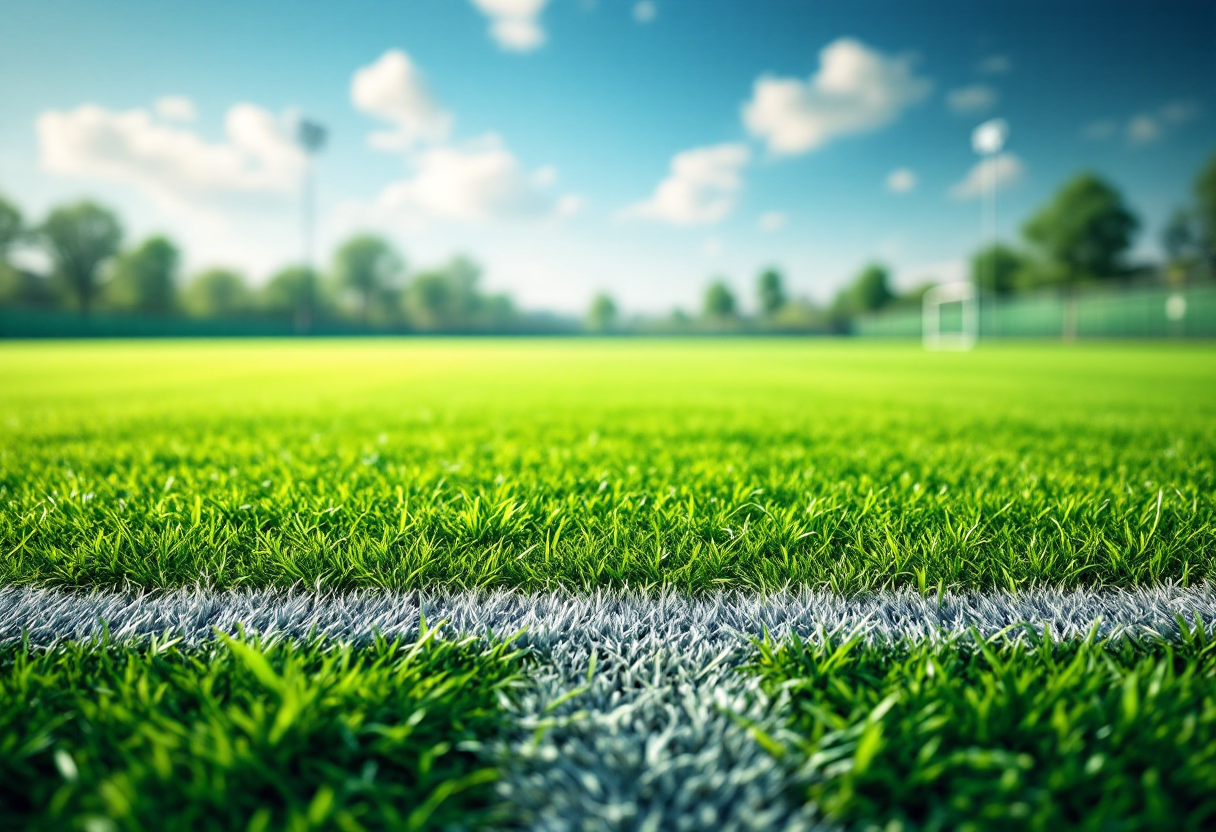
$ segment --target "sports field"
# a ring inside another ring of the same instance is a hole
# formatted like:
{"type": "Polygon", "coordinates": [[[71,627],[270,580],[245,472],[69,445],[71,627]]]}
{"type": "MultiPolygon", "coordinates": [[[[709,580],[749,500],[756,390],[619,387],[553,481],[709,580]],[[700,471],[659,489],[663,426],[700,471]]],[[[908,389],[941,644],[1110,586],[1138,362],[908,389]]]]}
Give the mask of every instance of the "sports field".
{"type": "Polygon", "coordinates": [[[539,829],[1201,829],[1216,824],[1216,589],[1216,348],[1200,345],[995,345],[967,353],[926,353],[911,345],[795,340],[435,340],[36,343],[0,345],[0,819],[37,829],[246,829],[534,828],[539,829]]]}

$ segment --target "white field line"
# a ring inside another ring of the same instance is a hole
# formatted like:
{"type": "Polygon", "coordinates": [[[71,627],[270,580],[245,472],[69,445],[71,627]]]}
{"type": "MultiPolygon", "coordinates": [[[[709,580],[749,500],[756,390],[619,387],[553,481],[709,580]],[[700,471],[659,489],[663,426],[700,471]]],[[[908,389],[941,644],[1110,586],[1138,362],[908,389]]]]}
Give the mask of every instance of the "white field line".
{"type": "Polygon", "coordinates": [[[1036,630],[1048,625],[1060,638],[1083,635],[1096,624],[1103,635],[1173,634],[1177,631],[1176,616],[1216,621],[1216,584],[1184,588],[1170,585],[1135,589],[1030,590],[1014,594],[1005,592],[922,595],[906,590],[847,597],[809,590],[761,595],[732,591],[695,598],[670,592],[650,596],[617,591],[524,593],[514,591],[396,592],[376,590],[327,593],[275,590],[78,591],[17,586],[0,587],[0,643],[21,638],[25,632],[33,643],[97,637],[106,631],[117,640],[137,639],[168,632],[191,643],[212,638],[214,629],[231,632],[241,623],[246,630],[298,638],[313,634],[358,642],[377,634],[410,636],[417,633],[420,611],[430,624],[446,620],[446,630],[458,634],[512,634],[525,628],[524,642],[542,650],[581,631],[609,643],[651,639],[674,647],[705,643],[724,648],[760,635],[766,630],[778,639],[795,632],[813,638],[819,632],[857,632],[872,638],[939,639],[975,628],[986,635],[1022,623],[1036,630]]]}
{"type": "Polygon", "coordinates": [[[751,641],[766,630],[777,639],[794,632],[813,639],[827,632],[860,632],[874,639],[939,639],[974,628],[987,635],[1020,623],[1036,630],[1048,625],[1060,637],[1084,635],[1094,626],[1109,635],[1176,634],[1178,616],[1216,624],[1216,588],[1206,585],[1118,591],[1035,591],[926,597],[904,591],[849,599],[810,591],[758,596],[732,592],[696,599],[670,593],[651,597],[612,592],[590,594],[491,592],[417,593],[362,592],[318,595],[299,592],[190,590],[137,594],[0,587],[0,643],[27,637],[36,644],[101,636],[136,640],[168,632],[194,644],[242,624],[246,630],[298,638],[313,635],[363,641],[375,633],[410,638],[418,632],[420,611],[430,625],[445,619],[448,634],[517,634],[542,657],[528,691],[514,706],[516,731],[485,751],[507,771],[502,794],[521,810],[529,828],[543,830],[702,830],[817,829],[812,810],[791,799],[797,776],[758,746],[738,715],[781,738],[781,703],[770,701],[735,667],[753,653],[751,641]]]}

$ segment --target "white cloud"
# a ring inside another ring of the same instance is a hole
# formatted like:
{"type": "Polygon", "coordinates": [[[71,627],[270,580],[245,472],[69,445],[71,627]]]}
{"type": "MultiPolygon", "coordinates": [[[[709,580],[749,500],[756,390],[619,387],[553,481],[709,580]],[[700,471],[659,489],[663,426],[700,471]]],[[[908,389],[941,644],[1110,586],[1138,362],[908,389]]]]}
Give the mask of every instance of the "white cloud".
{"type": "Polygon", "coordinates": [[[540,27],[539,16],[549,0],[472,0],[475,6],[485,15],[490,18],[490,34],[502,48],[512,51],[523,52],[530,51],[542,45],[546,38],[544,30],[540,27]]]}
{"type": "Polygon", "coordinates": [[[1197,117],[1201,110],[1196,102],[1183,100],[1169,103],[1150,113],[1141,113],[1131,118],[1127,123],[1125,131],[1128,142],[1135,147],[1152,143],[1164,137],[1175,129],[1183,126],[1197,117]]]}
{"type": "Polygon", "coordinates": [[[702,246],[702,253],[707,257],[714,259],[720,258],[723,254],[725,250],[724,245],[720,239],[715,237],[707,239],[702,246]]]}
{"type": "Polygon", "coordinates": [[[901,168],[893,171],[889,174],[886,180],[886,187],[890,192],[900,194],[910,192],[916,187],[918,180],[916,174],[911,170],[907,168],[901,168]]]}
{"type": "MultiPolygon", "coordinates": [[[[356,107],[393,123],[395,129],[371,134],[370,143],[380,149],[400,151],[410,172],[407,177],[386,185],[371,203],[352,201],[341,206],[339,222],[407,227],[418,230],[434,223],[477,224],[515,220],[567,217],[581,209],[581,199],[573,194],[559,195],[552,192],[558,173],[550,166],[528,171],[493,132],[471,141],[449,142],[455,118],[431,98],[418,67],[401,50],[390,50],[372,64],[357,71],[352,79],[351,98],[356,107]]],[[[523,5],[498,2],[494,8],[525,9],[523,5]]]]}
{"type": "Polygon", "coordinates": [[[388,220],[399,220],[416,227],[435,221],[472,224],[498,220],[539,219],[570,215],[578,210],[580,202],[574,195],[556,196],[551,192],[557,173],[552,167],[544,167],[529,173],[495,135],[488,135],[466,145],[436,147],[419,152],[411,160],[413,171],[409,178],[389,184],[380,193],[372,212],[388,220]]]}
{"type": "Polygon", "coordinates": [[[996,75],[1008,74],[1012,69],[1013,65],[1011,60],[1008,56],[1001,54],[996,54],[988,57],[983,60],[978,64],[977,69],[981,74],[996,75]]]}
{"type": "Polygon", "coordinates": [[[209,142],[187,128],[159,122],[146,110],[115,112],[90,103],[71,111],[44,111],[36,122],[43,168],[58,175],[108,180],[134,186],[161,204],[183,205],[197,202],[203,198],[239,194],[290,193],[296,189],[303,164],[303,155],[293,142],[282,118],[254,105],[243,102],[230,108],[225,119],[225,141],[209,142]]]}
{"type": "Polygon", "coordinates": [[[1197,102],[1183,100],[1170,103],[1161,108],[1160,113],[1161,118],[1170,124],[1179,126],[1193,120],[1200,114],[1201,108],[1197,102]]]}
{"type": "Polygon", "coordinates": [[[722,144],[713,146],[697,148],[679,153],[672,159],[669,175],[660,183],[650,198],[624,209],[619,216],[624,219],[651,219],[678,225],[693,225],[710,224],[721,220],[733,209],[736,197],[742,186],[741,170],[750,160],[750,150],[743,144],[722,144]]]}
{"type": "Polygon", "coordinates": [[[982,160],[971,169],[965,178],[952,187],[951,194],[954,198],[965,200],[979,197],[990,184],[994,183],[998,188],[1013,184],[1020,180],[1024,172],[1024,167],[1020,159],[1012,153],[1003,153],[982,160]]]}
{"type": "Polygon", "coordinates": [[[996,90],[986,84],[975,84],[951,90],[947,95],[947,103],[950,109],[956,113],[967,115],[982,113],[990,109],[997,103],[998,97],[996,90]]]}
{"type": "Polygon", "coordinates": [[[192,100],[184,96],[165,96],[158,99],[155,103],[156,113],[164,120],[188,123],[194,122],[198,114],[192,100]]]}
{"type": "Polygon", "coordinates": [[[778,211],[769,211],[760,215],[758,219],[758,225],[761,230],[768,233],[772,233],[780,230],[786,226],[788,222],[788,218],[785,213],[778,211]]]}
{"type": "Polygon", "coordinates": [[[1112,119],[1104,119],[1093,122],[1084,127],[1081,134],[1084,139],[1097,141],[1110,139],[1122,132],[1128,144],[1135,147],[1151,144],[1165,137],[1175,130],[1194,120],[1202,112],[1199,103],[1187,100],[1181,100],[1168,103],[1150,112],[1145,112],[1134,115],[1121,125],[1119,121],[1112,119]]]}
{"type": "Polygon", "coordinates": [[[779,154],[795,154],[815,150],[837,137],[874,130],[892,122],[906,109],[924,99],[931,89],[931,82],[915,75],[911,60],[905,57],[889,57],[852,38],[840,38],[820,51],[820,70],[805,81],[794,78],[761,77],[755,82],[752,99],[744,105],[742,114],[745,125],[753,135],[766,141],[770,151],[779,154]]]}
{"type": "Polygon", "coordinates": [[[440,142],[448,138],[454,118],[433,100],[419,70],[406,53],[393,49],[385,52],[377,61],[356,71],[351,82],[351,101],[356,108],[393,124],[396,129],[376,131],[369,136],[369,143],[375,148],[389,150],[405,150],[420,142],[440,142]]]}
{"type": "Polygon", "coordinates": [[[657,15],[657,5],[651,0],[641,0],[633,6],[633,18],[639,23],[645,24],[653,21],[657,15]]]}
{"type": "Polygon", "coordinates": [[[1155,117],[1145,114],[1139,114],[1128,121],[1126,128],[1126,134],[1129,142],[1134,145],[1142,145],[1152,143],[1161,137],[1163,132],[1162,128],[1155,117]]]}

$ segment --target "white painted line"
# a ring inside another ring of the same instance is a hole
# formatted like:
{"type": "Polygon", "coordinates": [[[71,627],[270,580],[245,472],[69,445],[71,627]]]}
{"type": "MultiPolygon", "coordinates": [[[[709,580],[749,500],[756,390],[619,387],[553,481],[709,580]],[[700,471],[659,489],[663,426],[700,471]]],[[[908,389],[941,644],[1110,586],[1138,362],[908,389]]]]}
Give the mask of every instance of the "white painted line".
{"type": "Polygon", "coordinates": [[[767,699],[753,680],[733,671],[752,653],[751,640],[766,630],[774,636],[859,632],[873,638],[939,639],[975,627],[987,635],[1019,623],[1038,629],[1048,624],[1061,637],[1084,635],[1096,623],[1103,634],[1176,634],[1178,615],[1216,623],[1216,589],[1205,585],[1116,591],[1069,591],[944,595],[940,600],[905,591],[851,598],[806,591],[762,597],[736,592],[695,599],[670,593],[660,595],[487,592],[429,593],[354,592],[317,595],[302,592],[185,590],[161,593],[76,592],[18,587],[0,588],[0,643],[27,636],[36,644],[109,635],[125,641],[170,632],[193,644],[212,638],[215,629],[232,632],[240,622],[247,630],[298,638],[313,635],[361,641],[375,634],[410,637],[418,632],[420,611],[431,625],[445,619],[448,633],[509,635],[525,630],[520,640],[541,654],[530,688],[514,706],[516,729],[483,752],[508,773],[500,789],[532,829],[559,832],[579,830],[822,830],[809,807],[798,804],[794,774],[760,747],[734,715],[742,715],[778,737],[782,734],[780,704],[767,699]]]}

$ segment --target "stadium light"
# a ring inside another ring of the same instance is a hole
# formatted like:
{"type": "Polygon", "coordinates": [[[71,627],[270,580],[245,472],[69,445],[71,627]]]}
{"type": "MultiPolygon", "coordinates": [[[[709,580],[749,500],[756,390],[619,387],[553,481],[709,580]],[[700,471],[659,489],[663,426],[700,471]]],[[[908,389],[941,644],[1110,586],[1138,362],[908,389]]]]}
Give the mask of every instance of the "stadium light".
{"type": "Polygon", "coordinates": [[[1003,119],[998,118],[987,121],[976,127],[972,134],[972,145],[975,152],[982,156],[988,156],[998,153],[1002,150],[1009,133],[1008,123],[1003,119]]]}
{"type": "MultiPolygon", "coordinates": [[[[997,118],[985,122],[976,127],[972,134],[972,148],[983,158],[981,171],[985,174],[983,184],[984,191],[981,208],[981,239],[987,239],[989,247],[988,269],[989,286],[994,294],[996,290],[997,250],[997,199],[999,155],[1004,147],[1009,135],[1009,126],[1007,120],[997,118]]],[[[982,287],[977,285],[975,295],[977,304],[983,304],[982,287]]],[[[975,335],[978,340],[979,313],[977,309],[976,318],[977,327],[975,335]]]]}
{"type": "MultiPolygon", "coordinates": [[[[319,123],[302,117],[296,125],[296,141],[305,154],[302,191],[302,227],[303,263],[309,274],[313,275],[314,193],[314,156],[324,148],[327,137],[327,129],[319,123]]],[[[310,331],[312,320],[311,296],[305,302],[304,307],[297,311],[297,329],[305,333],[310,331]]]]}
{"type": "MultiPolygon", "coordinates": [[[[978,274],[975,279],[936,287],[925,294],[922,311],[922,334],[924,346],[928,349],[970,349],[979,338],[982,286],[978,274]],[[961,307],[961,329],[956,335],[941,332],[941,306],[948,303],[958,303],[961,307]]],[[[995,290],[997,232],[996,227],[996,197],[999,157],[1010,132],[1007,121],[998,118],[984,122],[974,129],[971,136],[972,149],[983,158],[979,169],[982,190],[981,209],[981,239],[989,242],[991,258],[989,264],[990,282],[995,290]]]]}

